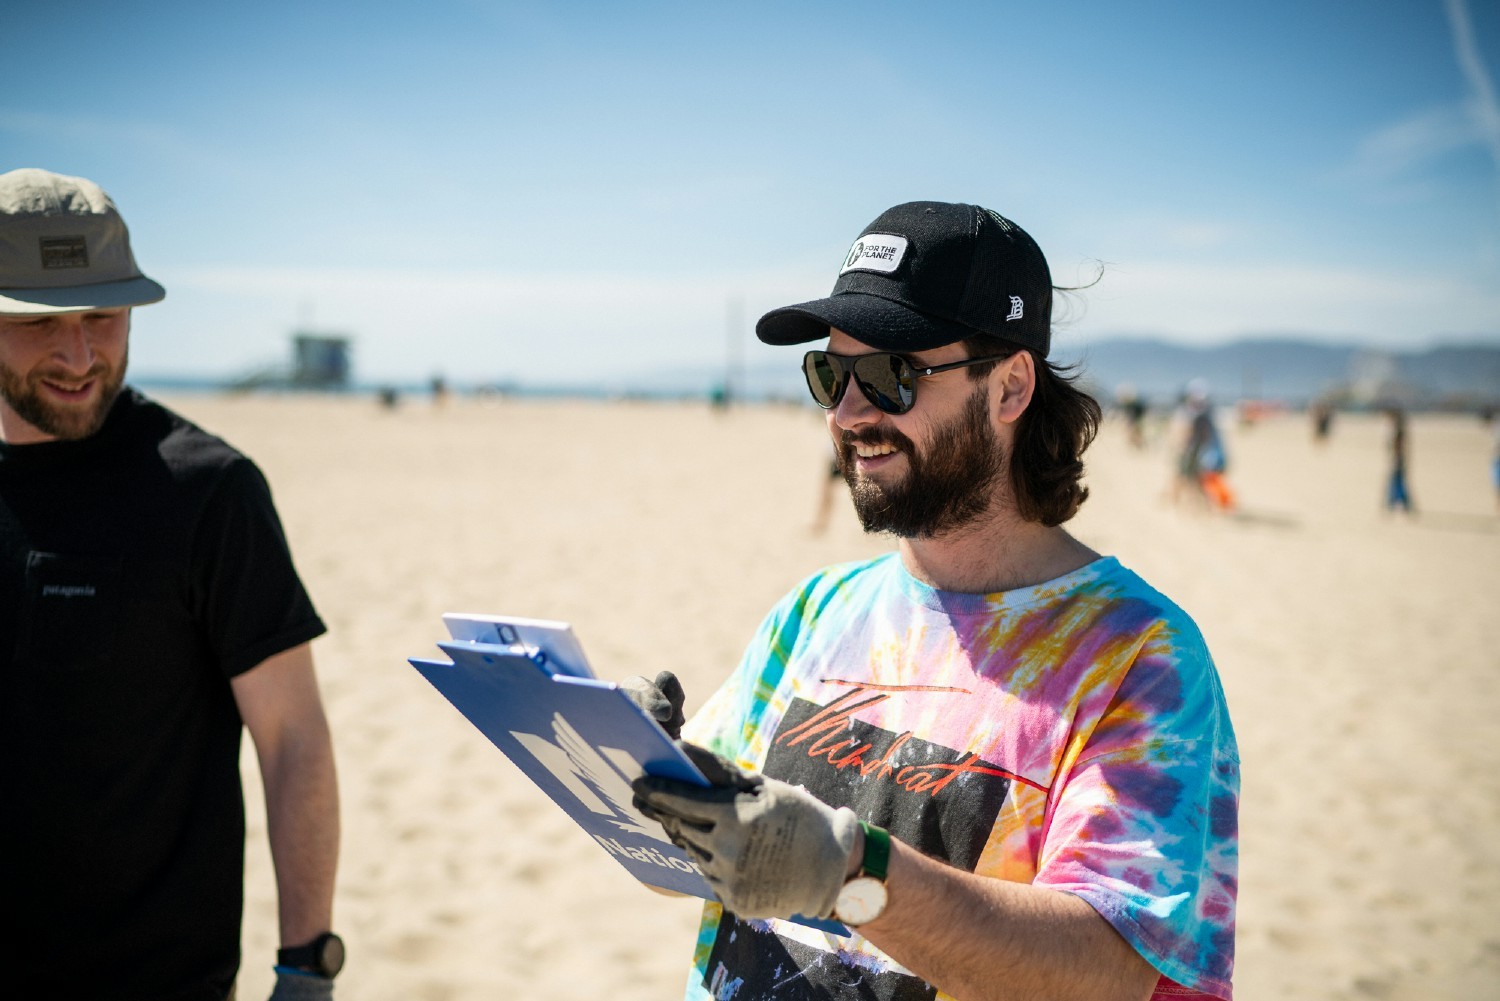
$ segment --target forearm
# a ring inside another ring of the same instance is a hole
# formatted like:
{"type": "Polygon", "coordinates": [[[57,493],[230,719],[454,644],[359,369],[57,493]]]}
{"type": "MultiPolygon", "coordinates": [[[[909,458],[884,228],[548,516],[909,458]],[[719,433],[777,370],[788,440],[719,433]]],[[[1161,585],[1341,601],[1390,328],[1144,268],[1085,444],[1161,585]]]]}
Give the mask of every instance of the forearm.
{"type": "Polygon", "coordinates": [[[281,944],[300,945],[331,928],[331,914],[339,840],[339,818],[337,784],[331,743],[326,724],[306,727],[286,737],[273,756],[262,758],[270,846],[277,880],[281,944]]]}
{"type": "Polygon", "coordinates": [[[961,1001],[1016,1001],[1020,999],[1142,1001],[1150,996],[1158,975],[1087,902],[1069,893],[977,876],[940,863],[893,839],[887,882],[890,904],[880,918],[858,929],[866,938],[914,973],[961,1001]]]}

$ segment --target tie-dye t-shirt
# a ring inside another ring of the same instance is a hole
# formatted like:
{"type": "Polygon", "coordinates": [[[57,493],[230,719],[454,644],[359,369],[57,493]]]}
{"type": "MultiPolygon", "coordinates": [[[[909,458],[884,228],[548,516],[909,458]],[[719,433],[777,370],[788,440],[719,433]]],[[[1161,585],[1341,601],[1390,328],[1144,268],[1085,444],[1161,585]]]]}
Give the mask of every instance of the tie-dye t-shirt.
{"type": "MultiPolygon", "coordinates": [[[[1069,891],[1085,899],[1170,982],[1229,999],[1234,939],[1239,758],[1221,686],[1202,638],[1189,616],[1110,557],[1048,583],[989,596],[940,591],[919,583],[893,554],[872,561],[833,567],[814,575],[772,609],[735,673],[691,721],[683,736],[771,776],[802,785],[833,806],[845,806],[926,854],[977,874],[1069,891]]],[[[688,999],[947,998],[856,934],[840,938],[792,922],[739,920],[712,903],[705,907],[687,991],[688,999]]]]}

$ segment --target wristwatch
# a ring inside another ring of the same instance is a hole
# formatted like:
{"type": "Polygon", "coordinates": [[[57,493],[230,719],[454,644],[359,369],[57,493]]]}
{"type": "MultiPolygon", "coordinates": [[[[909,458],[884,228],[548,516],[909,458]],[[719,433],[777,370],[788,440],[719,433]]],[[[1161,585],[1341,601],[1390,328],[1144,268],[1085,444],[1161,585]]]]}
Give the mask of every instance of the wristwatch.
{"type": "Polygon", "coordinates": [[[852,878],[845,882],[836,899],[834,915],[846,925],[857,926],[871,922],[882,914],[888,902],[888,894],[885,882],[890,852],[890,833],[882,828],[860,821],[864,835],[863,855],[859,872],[852,878]]]}
{"type": "Polygon", "coordinates": [[[323,933],[304,945],[279,949],[277,955],[277,965],[312,972],[329,979],[335,978],[345,963],[345,947],[342,939],[332,931],[323,933]]]}

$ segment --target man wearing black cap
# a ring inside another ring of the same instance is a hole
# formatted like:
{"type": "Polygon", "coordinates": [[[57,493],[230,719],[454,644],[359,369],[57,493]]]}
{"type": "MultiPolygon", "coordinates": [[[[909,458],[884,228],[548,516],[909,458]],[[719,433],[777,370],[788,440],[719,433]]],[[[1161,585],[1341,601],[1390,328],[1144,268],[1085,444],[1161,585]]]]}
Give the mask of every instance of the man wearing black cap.
{"type": "MultiPolygon", "coordinates": [[[[916,202],[884,212],[853,243],[830,297],[772,311],[759,321],[757,335],[773,345],[829,339],[803,359],[810,392],[822,407],[864,528],[896,535],[896,553],[815,573],[771,611],[735,673],[684,729],[691,751],[715,784],[708,790],[649,776],[636,782],[638,804],[698,861],[723,903],[706,906],[687,995],[690,999],[1230,997],[1237,862],[1238,753],[1218,678],[1201,636],[1187,615],[1113,558],[1100,556],[1061,528],[1084,500],[1081,456],[1097,429],[1100,408],[1048,362],[1052,284],[1042,251],[1015,223],[978,206],[916,202]]],[[[628,685],[661,720],[682,703],[671,677],[628,685]]]]}
{"type": "Polygon", "coordinates": [[[243,887],[244,811],[238,765],[242,726],[251,732],[263,774],[283,944],[274,999],[327,998],[342,959],[342,942],[329,930],[338,840],[337,790],[330,739],[308,642],[325,631],[296,573],[266,482],[250,459],[123,384],[132,307],[161,301],[166,292],[136,267],[124,222],[109,197],[92,182],[32,168],[0,173],[0,610],[0,876],[10,925],[0,944],[7,980],[30,996],[203,1000],[230,997],[238,968],[243,887]]]}

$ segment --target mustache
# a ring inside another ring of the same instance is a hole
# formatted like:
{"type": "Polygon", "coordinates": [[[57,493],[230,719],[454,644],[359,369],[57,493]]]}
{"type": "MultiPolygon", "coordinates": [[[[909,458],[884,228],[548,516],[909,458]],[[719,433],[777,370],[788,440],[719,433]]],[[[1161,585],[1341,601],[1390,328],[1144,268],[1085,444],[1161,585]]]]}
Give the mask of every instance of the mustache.
{"type": "Polygon", "coordinates": [[[31,376],[32,380],[62,383],[82,382],[94,379],[103,379],[111,373],[112,368],[101,360],[97,360],[81,377],[72,375],[64,371],[34,371],[31,376]]]}
{"type": "Polygon", "coordinates": [[[914,448],[911,439],[896,429],[887,427],[878,427],[857,433],[846,430],[840,433],[840,451],[850,451],[856,444],[871,445],[890,445],[904,451],[911,452],[914,448]]]}

